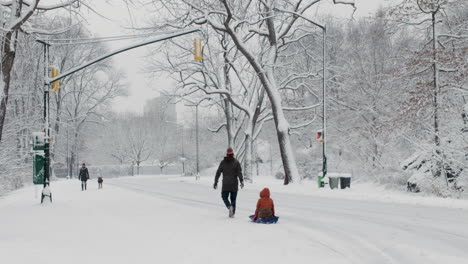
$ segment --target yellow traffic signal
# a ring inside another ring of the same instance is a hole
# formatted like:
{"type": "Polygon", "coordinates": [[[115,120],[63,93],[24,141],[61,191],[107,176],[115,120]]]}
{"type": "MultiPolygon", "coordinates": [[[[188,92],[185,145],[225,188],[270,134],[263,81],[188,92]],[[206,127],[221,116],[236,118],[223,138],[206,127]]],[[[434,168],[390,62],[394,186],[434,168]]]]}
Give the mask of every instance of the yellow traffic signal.
{"type": "MultiPolygon", "coordinates": [[[[51,78],[53,78],[57,77],[60,73],[58,67],[52,66],[49,67],[50,71],[51,78]]],[[[59,82],[58,80],[51,84],[51,90],[52,92],[56,92],[60,89],[59,82]]]]}
{"type": "Polygon", "coordinates": [[[201,61],[202,59],[202,43],[201,38],[196,38],[194,41],[194,59],[197,61],[201,61]]]}

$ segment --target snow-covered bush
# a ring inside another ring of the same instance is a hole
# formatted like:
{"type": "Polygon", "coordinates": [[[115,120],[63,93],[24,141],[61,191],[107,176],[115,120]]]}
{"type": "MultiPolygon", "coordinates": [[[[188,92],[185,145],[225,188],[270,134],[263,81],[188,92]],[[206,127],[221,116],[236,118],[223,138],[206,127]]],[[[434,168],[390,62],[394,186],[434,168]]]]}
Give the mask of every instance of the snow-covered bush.
{"type": "Polygon", "coordinates": [[[407,182],[407,190],[411,192],[422,192],[434,194],[444,197],[452,196],[451,194],[463,191],[463,187],[462,187],[466,172],[463,167],[463,165],[453,162],[453,157],[449,159],[440,160],[440,156],[430,152],[422,151],[418,151],[401,164],[402,169],[411,173],[411,175],[407,182]]]}

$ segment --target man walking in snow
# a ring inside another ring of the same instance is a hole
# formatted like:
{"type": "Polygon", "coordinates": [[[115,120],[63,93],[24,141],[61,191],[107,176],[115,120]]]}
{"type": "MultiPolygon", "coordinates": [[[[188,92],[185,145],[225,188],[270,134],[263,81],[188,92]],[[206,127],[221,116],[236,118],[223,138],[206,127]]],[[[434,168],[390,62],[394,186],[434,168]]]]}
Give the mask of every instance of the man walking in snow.
{"type": "Polygon", "coordinates": [[[79,178],[81,181],[82,191],[86,190],[87,180],[90,178],[89,175],[88,169],[86,168],[85,163],[83,163],[81,169],[80,167],[79,178]]]}
{"type": "Polygon", "coordinates": [[[232,148],[228,148],[227,151],[226,156],[220,164],[216,173],[213,189],[217,189],[217,185],[221,172],[223,175],[222,186],[222,190],[221,195],[224,202],[229,211],[229,217],[234,217],[236,209],[236,201],[238,189],[239,182],[242,189],[244,187],[242,169],[239,161],[234,158],[234,153],[232,148]]]}

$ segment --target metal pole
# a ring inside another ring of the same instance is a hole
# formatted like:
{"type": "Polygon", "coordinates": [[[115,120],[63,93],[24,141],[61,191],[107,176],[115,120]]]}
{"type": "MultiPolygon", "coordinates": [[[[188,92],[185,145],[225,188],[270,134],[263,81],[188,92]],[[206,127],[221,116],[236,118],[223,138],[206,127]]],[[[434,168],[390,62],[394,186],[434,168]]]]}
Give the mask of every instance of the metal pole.
{"type": "Polygon", "coordinates": [[[323,159],[322,176],[326,178],[327,168],[326,147],[326,143],[327,143],[326,139],[327,135],[326,130],[326,28],[322,26],[323,34],[323,62],[322,69],[323,73],[322,74],[323,78],[322,85],[323,99],[322,97],[323,103],[323,136],[322,134],[323,140],[323,159]]]}
{"type": "MultiPolygon", "coordinates": [[[[78,66],[67,71],[62,73],[54,78],[46,79],[51,83],[58,80],[62,79],[76,72],[94,64],[101,61],[120,53],[126,52],[126,51],[151,44],[158,42],[175,38],[196,32],[201,31],[201,27],[188,30],[184,31],[171,35],[163,37],[160,37],[146,41],[137,44],[133,44],[127,47],[123,48],[117,50],[97,58],[91,61],[87,62],[82,65],[78,66]]],[[[42,43],[45,41],[39,39],[35,41],[42,43]]]]}
{"type": "MultiPolygon", "coordinates": [[[[48,110],[49,102],[49,90],[50,86],[45,80],[44,86],[44,125],[45,141],[44,152],[45,156],[44,165],[44,180],[43,187],[45,188],[49,184],[50,162],[50,150],[49,139],[50,135],[49,126],[49,108],[48,110]]],[[[44,42],[44,53],[45,75],[45,79],[46,81],[48,77],[49,67],[49,45],[44,42]]]]}
{"type": "Polygon", "coordinates": [[[69,119],[67,119],[67,135],[66,133],[67,141],[66,140],[67,148],[66,163],[67,165],[67,174],[68,178],[71,178],[70,171],[70,163],[69,146],[69,119]]]}
{"type": "MultiPolygon", "coordinates": [[[[79,160],[78,145],[79,139],[78,141],[78,136],[75,136],[75,150],[76,160],[77,158],[76,163],[76,174],[79,180],[79,175],[80,167],[79,160]]],[[[76,134],[76,131],[75,132],[76,134]]]]}
{"type": "Polygon", "coordinates": [[[432,29],[433,39],[433,70],[434,92],[434,97],[433,101],[434,109],[434,127],[435,137],[436,151],[439,155],[440,153],[439,147],[440,145],[439,131],[438,122],[438,95],[439,91],[438,84],[438,80],[437,57],[437,45],[436,26],[436,22],[435,18],[437,10],[435,10],[435,6],[433,6],[434,11],[432,13],[432,23],[433,31],[432,29]]]}
{"type": "Polygon", "coordinates": [[[182,140],[182,162],[183,176],[185,176],[185,159],[184,142],[184,128],[185,127],[181,126],[182,140]]]}
{"type": "Polygon", "coordinates": [[[199,129],[198,112],[198,108],[199,104],[197,104],[196,107],[196,180],[199,180],[199,129]]]}

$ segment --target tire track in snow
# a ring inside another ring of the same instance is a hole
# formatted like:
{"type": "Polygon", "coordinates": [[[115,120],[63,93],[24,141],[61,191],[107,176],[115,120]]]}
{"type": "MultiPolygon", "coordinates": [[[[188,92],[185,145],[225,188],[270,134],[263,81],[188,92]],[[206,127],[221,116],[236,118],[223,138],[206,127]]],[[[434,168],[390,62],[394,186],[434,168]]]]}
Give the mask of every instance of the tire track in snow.
{"type": "MultiPolygon", "coordinates": [[[[124,189],[134,191],[140,193],[145,193],[158,198],[179,204],[187,205],[187,201],[188,202],[195,205],[207,205],[218,208],[220,207],[220,203],[209,202],[200,200],[196,200],[168,194],[160,191],[148,190],[148,186],[141,184],[131,183],[127,181],[122,181],[118,184],[114,183],[107,183],[110,185],[124,189]]],[[[311,235],[304,232],[296,228],[287,227],[287,230],[291,231],[297,234],[307,237],[318,245],[329,251],[333,254],[345,259],[350,260],[350,258],[346,253],[350,253],[337,250],[331,243],[329,244],[317,239],[311,235]]],[[[243,208],[239,207],[237,211],[243,211],[247,212],[247,210],[243,208]]],[[[343,262],[346,263],[362,263],[357,260],[350,262],[343,262]]],[[[286,225],[280,225],[284,228],[286,225]]],[[[247,219],[246,222],[250,222],[247,219]]]]}
{"type": "MultiPolygon", "coordinates": [[[[468,238],[462,233],[454,233],[449,221],[447,225],[437,226],[446,217],[450,219],[450,215],[439,216],[437,208],[428,207],[429,212],[436,215],[436,222],[431,222],[430,214],[426,215],[426,209],[421,208],[413,215],[405,212],[412,212],[413,206],[403,206],[392,204],[343,200],[341,207],[339,198],[331,202],[321,197],[312,197],[303,195],[278,193],[275,197],[275,203],[280,205],[282,218],[280,225],[290,232],[300,234],[316,244],[351,263],[362,263],[364,259],[372,263],[413,263],[418,258],[402,250],[403,246],[397,246],[391,243],[398,243],[397,239],[403,238],[403,242],[417,246],[421,242],[421,250],[429,251],[433,248],[438,248],[443,253],[456,251],[455,255],[466,255],[465,246],[468,242],[468,238]],[[327,227],[325,232],[316,227],[327,227]],[[353,207],[348,207],[355,204],[359,206],[353,207]]],[[[154,178],[145,184],[127,181],[121,181],[115,186],[128,185],[123,188],[132,187],[135,191],[148,193],[173,202],[198,206],[202,205],[222,208],[222,202],[211,202],[212,197],[205,197],[207,186],[186,182],[172,182],[165,179],[157,179],[157,190],[148,188],[154,188],[154,178]],[[163,186],[175,187],[168,189],[163,186]],[[184,198],[188,195],[194,198],[184,198]],[[179,194],[173,190],[184,193],[179,194]]],[[[248,190],[243,190],[242,199],[256,201],[258,193],[248,190]]],[[[252,211],[238,205],[238,211],[247,212],[252,211]]],[[[455,225],[459,226],[464,221],[455,221],[455,225]]]]}
{"type": "MultiPolygon", "coordinates": [[[[342,241],[345,233],[343,232],[337,235],[335,239],[331,239],[326,235],[321,232],[316,230],[308,225],[299,224],[308,231],[312,231],[315,235],[319,234],[320,239],[318,239],[314,236],[306,233],[303,229],[292,226],[287,226],[286,229],[298,234],[308,237],[308,239],[313,241],[317,244],[320,245],[329,251],[347,260],[352,261],[349,263],[362,263],[362,259],[368,257],[370,251],[377,252],[377,254],[374,254],[373,260],[379,260],[379,263],[395,263],[391,257],[387,255],[381,250],[370,243],[353,235],[347,234],[348,238],[359,242],[361,247],[353,247],[353,249],[349,249],[345,247],[341,250],[336,249],[337,242],[342,241]],[[354,257],[357,251],[365,251],[360,256],[354,257]],[[362,245],[365,245],[365,249],[362,250],[362,245]]],[[[219,202],[211,202],[197,199],[197,200],[181,197],[182,196],[168,194],[164,192],[151,189],[149,190],[147,185],[124,181],[120,182],[124,184],[110,184],[112,185],[126,189],[130,189],[134,191],[146,193],[156,196],[156,197],[178,203],[182,203],[187,206],[187,202],[196,205],[209,205],[217,208],[221,207],[219,202]]],[[[243,208],[239,207],[243,211],[248,211],[243,208]]]]}

